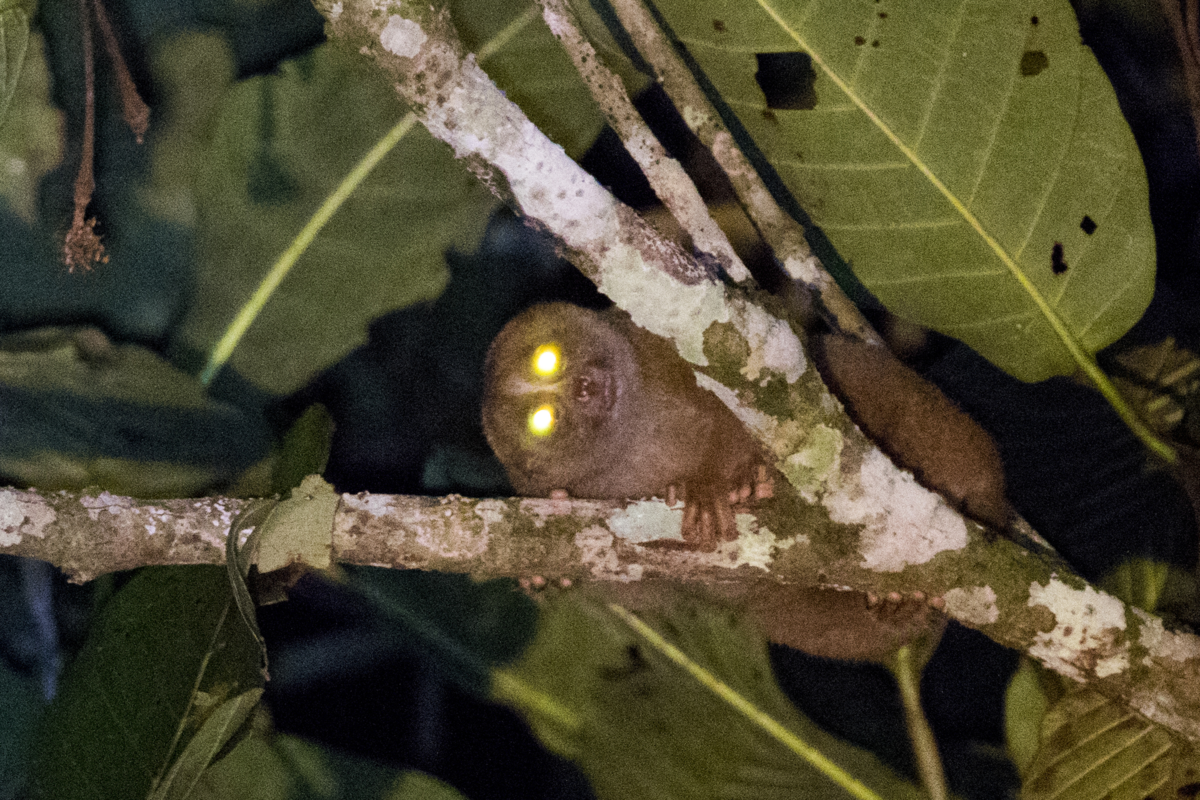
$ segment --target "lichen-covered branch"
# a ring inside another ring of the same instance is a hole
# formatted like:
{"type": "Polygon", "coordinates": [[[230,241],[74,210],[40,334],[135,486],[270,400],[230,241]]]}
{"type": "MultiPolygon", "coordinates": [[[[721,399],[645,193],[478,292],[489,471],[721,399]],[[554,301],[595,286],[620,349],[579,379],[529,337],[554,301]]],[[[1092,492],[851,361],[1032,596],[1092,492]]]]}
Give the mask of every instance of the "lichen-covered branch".
{"type": "Polygon", "coordinates": [[[734,280],[741,283],[751,280],[750,273],[710,214],[696,187],[679,162],[669,156],[629,98],[621,79],[604,65],[584,35],[571,9],[564,0],[541,0],[547,25],[563,45],[606,118],[640,168],[657,196],[689,235],[696,250],[707,255],[734,280]]]}
{"type": "MultiPolygon", "coordinates": [[[[1007,645],[1025,651],[1062,674],[1089,682],[1158,723],[1200,742],[1200,637],[1167,631],[1159,619],[1097,591],[1049,559],[1033,555],[1006,540],[988,542],[962,524],[958,543],[920,535],[918,513],[907,521],[907,537],[863,537],[856,528],[830,523],[788,500],[764,503],[757,516],[739,515],[740,538],[709,554],[678,546],[682,512],[658,501],[606,502],[577,500],[436,498],[361,494],[340,496],[329,535],[333,559],[342,563],[465,572],[478,578],[535,576],[646,587],[661,581],[697,584],[734,600],[781,585],[848,587],[881,595],[918,589],[945,598],[947,614],[1007,645]]],[[[0,489],[0,553],[37,558],[54,564],[80,582],[106,572],[146,565],[223,563],[227,532],[249,500],[218,498],[143,501],[116,495],[0,489]]]]}

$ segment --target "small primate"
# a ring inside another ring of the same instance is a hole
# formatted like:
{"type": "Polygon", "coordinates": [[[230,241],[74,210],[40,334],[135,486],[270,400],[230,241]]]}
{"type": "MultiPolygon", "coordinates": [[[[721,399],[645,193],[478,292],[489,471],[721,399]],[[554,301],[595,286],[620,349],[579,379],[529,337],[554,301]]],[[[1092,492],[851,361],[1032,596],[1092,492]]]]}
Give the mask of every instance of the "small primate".
{"type": "Polygon", "coordinates": [[[684,497],[685,507],[683,534],[686,543],[706,552],[737,536],[732,506],[750,498],[770,495],[772,483],[760,445],[715,395],[698,387],[692,370],[667,342],[637,327],[625,313],[615,308],[599,312],[564,303],[536,305],[510,321],[492,343],[486,362],[483,426],[488,440],[519,495],[548,496],[557,491],[584,498],[684,497]]]}
{"type": "MultiPolygon", "coordinates": [[[[685,540],[707,550],[736,536],[730,504],[771,490],[763,450],[721,401],[696,385],[692,370],[665,341],[639,328],[618,308],[599,312],[564,303],[536,305],[508,323],[494,341],[487,356],[483,420],[485,434],[519,494],[543,497],[560,490],[577,497],[627,498],[685,492],[685,540]]],[[[1011,518],[1000,455],[991,437],[939,390],[884,349],[840,334],[812,335],[809,344],[824,379],[862,429],[901,466],[912,471],[924,485],[943,494],[964,513],[998,531],[1005,531],[1011,518]]]]}

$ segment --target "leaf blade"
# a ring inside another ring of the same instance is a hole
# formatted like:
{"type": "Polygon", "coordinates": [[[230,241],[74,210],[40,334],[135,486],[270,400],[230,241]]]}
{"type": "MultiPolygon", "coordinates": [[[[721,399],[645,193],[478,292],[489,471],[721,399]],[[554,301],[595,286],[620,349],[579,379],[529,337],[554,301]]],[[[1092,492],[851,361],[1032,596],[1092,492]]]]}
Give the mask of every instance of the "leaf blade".
{"type": "Polygon", "coordinates": [[[892,311],[963,340],[1005,370],[1027,381],[1069,372],[1129,328],[1148,304],[1153,288],[1153,252],[1144,169],[1113,93],[1089,50],[1079,42],[1074,16],[1064,2],[940,3],[884,10],[875,3],[710,2],[700,14],[693,4],[659,2],[664,16],[799,202],[854,266],[856,274],[892,311]],[[751,69],[753,54],[799,52],[812,59],[812,100],[807,108],[771,108],[751,69]],[[1058,275],[1051,269],[1054,244],[1064,249],[1070,270],[1058,275]]]}

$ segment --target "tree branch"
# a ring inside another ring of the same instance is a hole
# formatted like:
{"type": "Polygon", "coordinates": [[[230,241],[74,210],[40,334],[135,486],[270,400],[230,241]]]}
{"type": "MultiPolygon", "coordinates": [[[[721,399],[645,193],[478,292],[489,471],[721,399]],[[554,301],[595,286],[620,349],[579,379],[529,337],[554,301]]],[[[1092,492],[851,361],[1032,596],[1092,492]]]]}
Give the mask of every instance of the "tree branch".
{"type": "MultiPolygon", "coordinates": [[[[756,516],[739,515],[740,538],[712,554],[679,547],[682,512],[659,501],[609,502],[580,500],[435,498],[360,494],[341,496],[329,535],[333,559],[342,563],[465,572],[480,579],[501,576],[597,581],[652,592],[657,582],[691,583],[734,600],[783,584],[851,587],[880,594],[917,588],[945,598],[947,614],[1008,646],[1023,650],[1063,675],[1089,682],[1150,719],[1197,741],[1200,735],[1200,637],[1167,631],[1159,619],[1097,591],[1050,559],[1031,554],[1008,540],[988,542],[960,522],[962,539],[958,545],[920,527],[922,512],[895,508],[892,515],[907,518],[905,538],[875,538],[852,526],[819,522],[819,515],[786,499],[765,503],[756,516]]],[[[227,530],[249,501],[224,497],[143,501],[107,494],[0,490],[0,552],[54,563],[78,583],[107,572],[149,564],[223,564],[227,530]]]]}

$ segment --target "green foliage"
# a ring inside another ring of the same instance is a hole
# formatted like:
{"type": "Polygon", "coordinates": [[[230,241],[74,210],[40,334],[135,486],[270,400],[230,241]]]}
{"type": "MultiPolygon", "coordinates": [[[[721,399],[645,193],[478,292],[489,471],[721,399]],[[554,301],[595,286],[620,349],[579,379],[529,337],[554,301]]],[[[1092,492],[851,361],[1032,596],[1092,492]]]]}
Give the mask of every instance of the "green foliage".
{"type": "Polygon", "coordinates": [[[272,472],[272,492],[280,494],[298,485],[305,476],[324,473],[331,449],[334,430],[334,420],[324,405],[317,403],[309,407],[291,427],[285,435],[272,472]]]}
{"type": "Polygon", "coordinates": [[[143,797],[170,775],[172,769],[197,735],[205,737],[187,757],[191,775],[233,735],[235,724],[263,683],[257,668],[259,650],[232,602],[225,570],[219,567],[145,568],[107,604],[77,659],[68,667],[59,692],[43,721],[34,748],[34,787],[39,796],[57,799],[143,797]],[[208,729],[204,726],[215,715],[226,718],[208,729]]]}
{"type": "Polygon", "coordinates": [[[113,492],[142,497],[175,497],[196,494],[229,479],[265,449],[265,438],[256,421],[240,409],[207,397],[197,381],[151,350],[140,345],[111,343],[100,330],[90,327],[48,327],[0,336],[0,386],[6,390],[7,416],[3,451],[0,455],[0,476],[44,489],[77,489],[97,485],[113,492]]]}
{"type": "Polygon", "coordinates": [[[476,583],[466,576],[417,571],[399,571],[373,568],[348,569],[348,585],[374,605],[387,626],[386,634],[381,634],[380,641],[389,638],[425,655],[431,668],[444,679],[481,697],[488,696],[492,668],[514,661],[532,640],[538,620],[537,612],[530,599],[517,590],[513,581],[504,579],[476,583]]]}
{"type": "Polygon", "coordinates": [[[245,723],[263,695],[262,688],[252,688],[232,698],[219,701],[211,710],[182,752],[173,762],[163,778],[148,795],[148,800],[187,800],[206,770],[226,745],[245,723]]]}
{"type": "Polygon", "coordinates": [[[35,10],[36,4],[30,0],[1,0],[0,5],[0,124],[4,120],[8,105],[15,91],[20,78],[29,41],[30,27],[30,17],[35,10]]]}
{"type": "Polygon", "coordinates": [[[444,783],[426,774],[414,771],[410,771],[402,775],[393,789],[387,796],[386,800],[463,800],[463,795],[444,783]]]}
{"type": "Polygon", "coordinates": [[[304,478],[300,485],[292,489],[289,498],[276,505],[263,525],[258,543],[257,565],[260,572],[267,573],[295,564],[309,565],[315,568],[326,568],[330,565],[333,525],[340,497],[330,485],[316,474],[304,478]]]}
{"type": "MultiPolygon", "coordinates": [[[[536,640],[517,665],[501,672],[496,684],[497,697],[521,711],[546,746],[579,763],[600,798],[728,797],[755,798],[823,798],[841,796],[835,783],[699,683],[682,668],[641,638],[602,604],[576,593],[562,598],[544,609],[536,640]]],[[[688,657],[821,754],[886,798],[920,797],[920,793],[865,752],[836,739],[800,715],[774,683],[764,641],[725,611],[697,599],[675,601],[667,613],[648,616],[648,623],[686,653],[688,657]]]]}
{"type": "MultiPolygon", "coordinates": [[[[207,353],[311,214],[364,153],[405,115],[393,91],[354,56],[327,45],[282,65],[278,74],[233,82],[231,57],[222,39],[185,34],[164,45],[154,62],[168,101],[165,125],[154,149],[154,179],[148,195],[155,212],[197,227],[199,254],[196,299],[182,325],[182,339],[195,353],[207,353]]],[[[364,181],[287,276],[233,355],[231,363],[246,378],[273,394],[290,393],[365,340],[366,323],[388,310],[437,296],[445,282],[444,252],[448,247],[473,250],[494,202],[489,192],[418,125],[364,181]]]]}
{"type": "Polygon", "coordinates": [[[45,54],[43,37],[37,32],[29,34],[23,67],[19,72],[19,79],[7,84],[3,76],[6,56],[12,56],[11,25],[19,28],[22,11],[10,9],[0,12],[0,97],[0,162],[7,165],[0,173],[0,197],[28,223],[35,219],[37,183],[46,172],[58,163],[62,156],[61,113],[52,103],[50,97],[50,76],[45,54]]]}
{"type": "MultiPolygon", "coordinates": [[[[1200,777],[1196,748],[1180,736],[1129,710],[1124,704],[1104,696],[1090,686],[1076,684],[1027,660],[1011,682],[1006,698],[1006,719],[1009,748],[1023,775],[1022,799],[1058,798],[1062,800],[1089,800],[1093,798],[1173,798],[1187,793],[1186,786],[1194,786],[1200,777]]],[[[1107,575],[1100,585],[1124,601],[1154,613],[1161,601],[1182,594],[1195,598],[1194,577],[1168,564],[1140,558],[1124,561],[1107,575]]]]}
{"type": "Polygon", "coordinates": [[[1075,371],[1080,359],[1117,339],[1142,315],[1154,289],[1154,250],[1145,174],[1136,146],[1111,87],[1089,49],[1080,42],[1076,19],[1067,1],[1035,2],[1016,0],[973,5],[956,0],[887,7],[867,2],[762,2],[661,0],[656,6],[797,200],[881,301],[902,317],[962,340],[1002,369],[1028,382],[1075,371]],[[770,104],[755,75],[767,80],[755,54],[797,53],[782,81],[800,82],[770,104]],[[1060,245],[1065,272],[1055,271],[1054,246],[1060,245]],[[1075,339],[1083,346],[1080,353],[1068,352],[1075,339]]]}
{"type": "Polygon", "coordinates": [[[22,781],[24,766],[28,761],[33,729],[44,707],[40,687],[36,678],[16,671],[5,659],[0,661],[0,797],[15,797],[22,781]]]}
{"type": "Polygon", "coordinates": [[[1185,796],[1200,776],[1196,751],[1188,742],[1129,710],[1122,704],[1106,697],[1089,687],[1076,685],[1047,712],[1042,729],[1042,744],[1036,757],[1026,773],[1021,797],[1025,800],[1052,798],[1060,800],[1087,800],[1103,798],[1171,798],[1185,796]]]}

